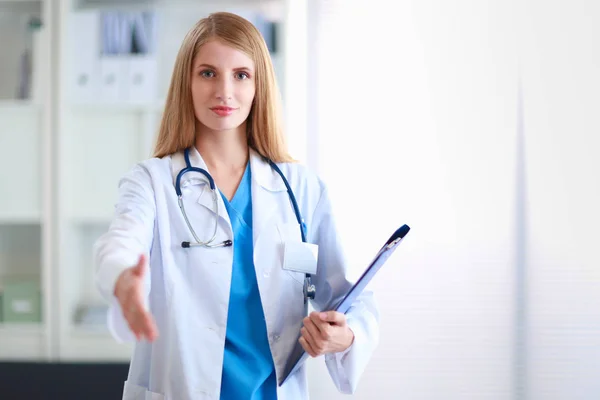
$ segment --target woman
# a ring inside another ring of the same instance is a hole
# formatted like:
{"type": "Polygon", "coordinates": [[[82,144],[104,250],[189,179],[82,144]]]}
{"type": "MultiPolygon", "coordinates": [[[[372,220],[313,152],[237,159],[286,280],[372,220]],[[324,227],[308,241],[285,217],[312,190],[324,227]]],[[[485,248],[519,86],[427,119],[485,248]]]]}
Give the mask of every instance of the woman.
{"type": "Polygon", "coordinates": [[[346,268],[325,186],[317,176],[291,160],[285,149],[280,123],[276,82],[267,47],[257,29],[245,19],[230,13],[216,13],[199,21],[186,36],[176,59],[154,157],[137,165],[121,180],[115,215],[109,230],[97,242],[94,249],[98,287],[111,305],[107,319],[112,333],[118,341],[137,340],[124,390],[124,399],[304,399],[308,397],[305,369],[301,367],[280,385],[286,373],[286,363],[298,343],[312,358],[324,354],[330,375],[340,392],[352,393],[378,340],[378,314],[370,294],[363,294],[346,315],[331,311],[351,285],[345,277],[346,268]],[[306,315],[305,305],[311,282],[316,290],[312,303],[317,312],[306,315]],[[202,168],[206,174],[194,169],[181,174],[186,167],[202,168]],[[291,204],[287,184],[298,204],[291,204]]]}

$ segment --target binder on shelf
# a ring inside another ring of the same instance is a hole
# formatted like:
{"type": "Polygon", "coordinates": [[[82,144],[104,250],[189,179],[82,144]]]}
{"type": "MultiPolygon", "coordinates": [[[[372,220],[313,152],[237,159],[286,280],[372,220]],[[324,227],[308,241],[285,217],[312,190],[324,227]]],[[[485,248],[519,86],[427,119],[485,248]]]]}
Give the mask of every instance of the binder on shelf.
{"type": "Polygon", "coordinates": [[[155,57],[150,55],[131,55],[127,61],[127,77],[126,88],[127,92],[126,96],[129,103],[145,103],[157,98],[157,61],[155,57]]]}
{"type": "Polygon", "coordinates": [[[100,81],[101,76],[99,63],[100,45],[100,22],[97,11],[82,11],[71,14],[71,31],[69,35],[71,42],[70,50],[71,48],[69,80],[72,101],[76,103],[87,103],[96,101],[99,95],[100,81]]]}
{"type": "Polygon", "coordinates": [[[101,102],[106,103],[110,103],[121,102],[125,100],[125,91],[127,68],[127,61],[118,55],[102,56],[99,61],[100,69],[100,89],[99,93],[101,102]]]}
{"type": "Polygon", "coordinates": [[[123,52],[129,51],[129,47],[126,39],[127,22],[120,13],[110,11],[102,12],[99,16],[101,23],[101,51],[99,59],[100,73],[100,83],[99,100],[103,103],[115,103],[125,101],[126,67],[126,63],[122,56],[123,52]]]}
{"type": "Polygon", "coordinates": [[[117,104],[134,104],[155,103],[157,95],[157,60],[156,55],[157,19],[155,11],[130,12],[114,11],[86,11],[73,12],[71,20],[71,70],[70,74],[72,101],[77,104],[84,103],[117,104]]]}
{"type": "Polygon", "coordinates": [[[47,47],[45,44],[45,39],[47,34],[47,30],[42,24],[32,31],[32,72],[31,95],[31,99],[34,104],[42,104],[44,97],[45,83],[47,80],[46,76],[48,58],[47,47]]]}
{"type": "Polygon", "coordinates": [[[110,11],[102,13],[102,54],[100,60],[102,75],[102,88],[100,99],[104,102],[138,104],[153,102],[156,97],[157,77],[157,61],[154,53],[156,28],[156,18],[154,12],[116,12],[110,11]]]}

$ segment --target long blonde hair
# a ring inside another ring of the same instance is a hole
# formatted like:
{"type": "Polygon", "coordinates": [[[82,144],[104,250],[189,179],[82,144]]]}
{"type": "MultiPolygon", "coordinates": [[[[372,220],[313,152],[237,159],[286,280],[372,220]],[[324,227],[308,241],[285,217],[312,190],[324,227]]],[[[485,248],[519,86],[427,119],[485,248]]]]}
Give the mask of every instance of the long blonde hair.
{"type": "Polygon", "coordinates": [[[264,39],[256,27],[245,19],[232,13],[218,12],[198,21],[185,37],[176,58],[170,85],[153,155],[160,158],[195,145],[196,134],[195,130],[196,122],[191,92],[191,72],[193,60],[203,44],[212,39],[217,39],[249,55],[255,64],[255,98],[247,120],[247,136],[249,146],[263,156],[275,162],[289,162],[294,161],[288,153],[282,127],[280,96],[270,55],[264,39]]]}

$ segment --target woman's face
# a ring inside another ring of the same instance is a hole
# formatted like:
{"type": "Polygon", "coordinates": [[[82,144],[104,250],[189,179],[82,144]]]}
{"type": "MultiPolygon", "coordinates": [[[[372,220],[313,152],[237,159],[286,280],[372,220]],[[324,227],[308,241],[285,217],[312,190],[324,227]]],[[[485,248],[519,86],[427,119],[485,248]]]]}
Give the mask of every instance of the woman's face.
{"type": "Polygon", "coordinates": [[[246,54],[217,40],[210,40],[201,47],[192,64],[191,89],[195,115],[200,124],[213,131],[225,131],[235,129],[245,122],[250,112],[255,93],[255,66],[251,58],[246,54]]]}

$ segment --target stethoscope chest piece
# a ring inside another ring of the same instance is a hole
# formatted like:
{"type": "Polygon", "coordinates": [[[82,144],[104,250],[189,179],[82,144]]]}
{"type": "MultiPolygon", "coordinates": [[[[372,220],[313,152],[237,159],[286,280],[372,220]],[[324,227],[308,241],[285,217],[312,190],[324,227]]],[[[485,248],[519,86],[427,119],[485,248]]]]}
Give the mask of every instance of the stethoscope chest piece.
{"type": "Polygon", "coordinates": [[[311,276],[308,273],[305,277],[303,287],[304,299],[304,303],[306,304],[308,303],[308,299],[314,299],[316,294],[316,290],[315,286],[312,282],[311,276]]]}

